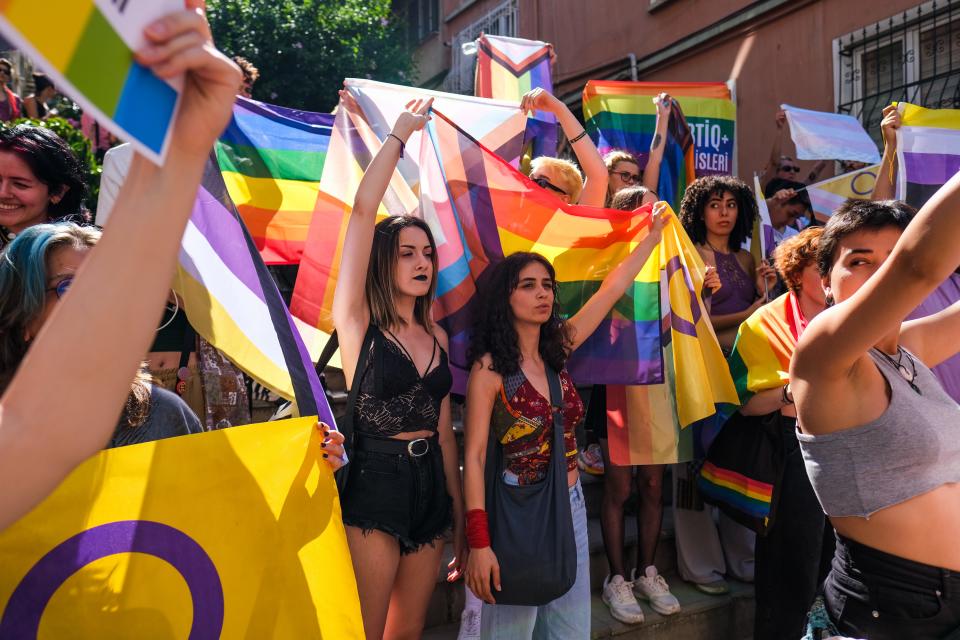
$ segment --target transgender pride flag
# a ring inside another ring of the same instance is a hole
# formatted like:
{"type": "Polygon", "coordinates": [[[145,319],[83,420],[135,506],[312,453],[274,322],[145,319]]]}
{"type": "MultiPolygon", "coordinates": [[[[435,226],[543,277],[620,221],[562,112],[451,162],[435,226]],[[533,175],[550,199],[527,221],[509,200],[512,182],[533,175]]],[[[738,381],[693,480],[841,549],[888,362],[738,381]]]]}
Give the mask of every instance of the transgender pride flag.
{"type": "Polygon", "coordinates": [[[918,209],[948,180],[960,169],[960,109],[928,109],[907,103],[899,103],[898,108],[902,116],[900,128],[897,132],[897,148],[899,171],[897,183],[897,196],[918,209]]]}

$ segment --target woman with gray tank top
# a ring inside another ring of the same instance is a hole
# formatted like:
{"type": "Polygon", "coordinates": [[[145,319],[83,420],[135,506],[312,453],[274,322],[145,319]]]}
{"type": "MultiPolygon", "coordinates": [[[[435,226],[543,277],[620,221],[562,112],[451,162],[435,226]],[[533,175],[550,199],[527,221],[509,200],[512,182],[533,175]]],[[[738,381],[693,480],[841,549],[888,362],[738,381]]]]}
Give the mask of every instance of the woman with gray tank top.
{"type": "Polygon", "coordinates": [[[943,390],[929,369],[960,351],[960,302],[930,317],[908,322],[903,321],[960,263],[960,173],[935,194],[914,218],[911,207],[899,201],[849,201],[834,214],[825,228],[818,251],[819,268],[828,303],[835,303],[811,322],[798,343],[791,365],[790,379],[798,413],[798,437],[812,485],[837,534],[836,553],[824,587],[825,608],[838,633],[860,639],[941,639],[960,629],[960,471],[960,408],[943,390]]]}

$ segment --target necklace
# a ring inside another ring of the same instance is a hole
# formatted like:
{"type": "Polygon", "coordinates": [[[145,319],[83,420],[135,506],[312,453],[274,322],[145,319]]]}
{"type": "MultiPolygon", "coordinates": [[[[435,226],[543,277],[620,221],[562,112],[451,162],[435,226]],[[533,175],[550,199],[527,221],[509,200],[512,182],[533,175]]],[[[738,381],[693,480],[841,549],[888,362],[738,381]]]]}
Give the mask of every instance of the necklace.
{"type": "Polygon", "coordinates": [[[705,239],[706,244],[707,244],[714,253],[718,253],[726,255],[727,252],[722,251],[716,248],[710,241],[705,239]]]}
{"type": "Polygon", "coordinates": [[[879,354],[892,366],[897,370],[900,375],[918,395],[922,395],[922,390],[916,385],[917,369],[916,364],[913,358],[899,345],[897,347],[897,360],[880,349],[876,349],[879,354]],[[910,364],[910,371],[903,363],[903,357],[906,356],[907,360],[910,364]]]}

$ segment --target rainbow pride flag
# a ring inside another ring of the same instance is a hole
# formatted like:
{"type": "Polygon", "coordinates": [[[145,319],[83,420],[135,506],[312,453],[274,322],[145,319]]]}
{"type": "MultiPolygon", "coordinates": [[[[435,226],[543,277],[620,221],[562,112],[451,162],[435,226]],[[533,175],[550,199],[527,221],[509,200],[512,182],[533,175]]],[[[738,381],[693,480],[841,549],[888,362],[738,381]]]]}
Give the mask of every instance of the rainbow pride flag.
{"type": "Polygon", "coordinates": [[[238,96],[233,109],[233,117],[216,146],[216,155],[228,192],[266,264],[296,264],[300,262],[312,217],[316,206],[334,119],[334,115],[289,109],[259,102],[238,96]]]}
{"type": "MultiPolygon", "coordinates": [[[[434,106],[454,114],[471,132],[507,161],[516,164],[520,158],[526,119],[514,103],[423,90],[364,80],[348,79],[344,82],[351,99],[341,102],[334,121],[317,204],[309,231],[291,304],[291,312],[304,327],[314,327],[327,334],[333,330],[331,309],[348,217],[363,173],[389,133],[396,120],[412,99],[434,97],[434,106]]],[[[382,216],[414,213],[418,210],[421,173],[419,163],[423,134],[417,131],[409,140],[378,212],[382,216]]]]}
{"type": "Polygon", "coordinates": [[[230,428],[105,450],[82,463],[41,503],[0,535],[0,638],[185,638],[209,640],[220,638],[316,638],[359,639],[364,637],[357,587],[343,525],[338,493],[330,467],[321,457],[320,436],[311,417],[230,428]]]}
{"type": "Polygon", "coordinates": [[[317,415],[330,426],[336,423],[303,340],[273,280],[229,196],[219,168],[211,155],[183,238],[173,287],[182,300],[190,323],[198,333],[259,383],[288,399],[294,400],[300,415],[317,415]]]}
{"type": "Polygon", "coordinates": [[[145,44],[141,30],[153,20],[183,8],[183,0],[162,0],[132,3],[101,0],[3,0],[0,4],[0,29],[5,37],[22,49],[53,78],[58,88],[75,99],[100,122],[105,123],[119,136],[128,140],[144,155],[159,163],[165,155],[179,94],[177,89],[134,61],[132,52],[145,44]]]}
{"type": "Polygon", "coordinates": [[[602,154],[618,149],[626,150],[636,155],[642,164],[646,163],[655,129],[656,109],[652,99],[661,92],[667,92],[680,103],[694,143],[694,166],[692,172],[699,176],[736,173],[735,156],[736,107],[727,84],[718,82],[706,83],[677,82],[673,83],[607,81],[591,80],[586,84],[583,94],[583,112],[586,129],[602,154]]]}
{"type": "Polygon", "coordinates": [[[899,103],[898,108],[901,113],[901,126],[897,131],[897,146],[898,168],[897,196],[918,209],[946,182],[960,169],[960,109],[928,109],[907,103],[899,103]]]}
{"type": "MultiPolygon", "coordinates": [[[[573,316],[612,268],[621,262],[648,233],[650,207],[627,212],[568,205],[535,184],[483,146],[437,110],[427,129],[433,143],[422,158],[421,211],[437,237],[440,268],[435,316],[451,338],[451,364],[462,376],[469,367],[464,356],[469,338],[472,294],[486,267],[517,251],[533,251],[545,255],[555,267],[562,313],[573,316]]],[[[699,297],[705,266],[674,215],[669,211],[663,242],[641,271],[634,284],[589,339],[572,356],[567,366],[578,384],[598,383],[666,386],[665,370],[673,365],[664,361],[662,345],[676,343],[675,353],[682,362],[681,373],[670,386],[676,393],[680,421],[695,421],[715,413],[716,395],[723,401],[736,397],[727,369],[699,297]],[[716,372],[716,381],[707,379],[716,372]]]]}
{"type": "Polygon", "coordinates": [[[698,487],[707,496],[732,506],[739,511],[759,519],[765,519],[770,516],[772,499],[775,488],[773,484],[766,483],[728,469],[721,468],[706,460],[702,467],[698,479],[698,487]]]}
{"type": "MultiPolygon", "coordinates": [[[[543,88],[548,92],[553,93],[551,67],[552,45],[539,41],[483,34],[477,40],[478,51],[476,69],[475,96],[518,102],[524,94],[535,88],[543,88]]],[[[556,154],[557,144],[557,120],[552,114],[538,111],[528,120],[524,148],[530,148],[530,157],[556,154]]]]}

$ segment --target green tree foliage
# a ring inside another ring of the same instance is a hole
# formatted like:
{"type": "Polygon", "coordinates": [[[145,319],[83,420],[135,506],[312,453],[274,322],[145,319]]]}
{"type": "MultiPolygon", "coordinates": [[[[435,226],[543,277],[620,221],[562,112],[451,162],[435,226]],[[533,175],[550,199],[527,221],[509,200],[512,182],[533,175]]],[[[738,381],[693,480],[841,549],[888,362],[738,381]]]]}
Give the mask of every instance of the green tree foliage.
{"type": "Polygon", "coordinates": [[[338,101],[337,92],[345,77],[357,77],[408,85],[415,72],[412,54],[405,40],[404,24],[392,13],[390,0],[208,0],[208,16],[217,46],[230,55],[240,55],[250,60],[260,70],[260,78],[254,87],[253,98],[289,107],[317,111],[330,111],[338,101]]]}

